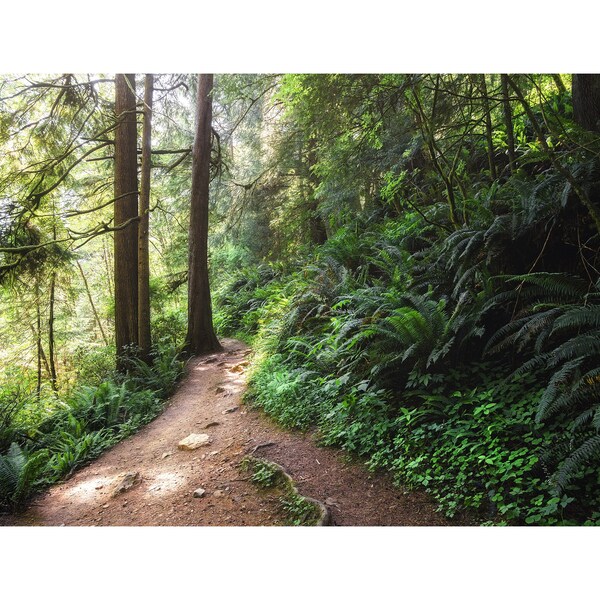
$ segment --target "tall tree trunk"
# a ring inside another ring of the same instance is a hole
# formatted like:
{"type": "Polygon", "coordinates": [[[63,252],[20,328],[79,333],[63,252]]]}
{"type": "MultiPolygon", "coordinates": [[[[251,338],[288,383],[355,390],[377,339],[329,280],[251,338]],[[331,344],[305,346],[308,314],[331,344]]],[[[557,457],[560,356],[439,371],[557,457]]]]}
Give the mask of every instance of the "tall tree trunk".
{"type": "Polygon", "coordinates": [[[49,309],[48,332],[49,339],[48,344],[48,354],[52,391],[57,392],[57,377],[55,355],[54,324],[55,286],[56,288],[56,274],[54,271],[51,276],[50,287],[49,309]]]}
{"type": "Polygon", "coordinates": [[[40,333],[39,338],[40,343],[38,343],[38,331],[35,326],[31,323],[29,323],[30,328],[36,342],[38,354],[38,358],[40,359],[39,369],[39,373],[40,383],[41,385],[41,369],[43,365],[45,371],[49,379],[50,377],[50,371],[49,366],[46,355],[43,349],[43,344],[41,344],[41,335],[40,333]]]}
{"type": "Polygon", "coordinates": [[[114,224],[117,229],[114,234],[115,337],[118,368],[124,370],[126,366],[123,360],[130,346],[138,344],[138,220],[137,141],[136,118],[135,77],[131,74],[117,74],[115,82],[115,110],[118,123],[115,134],[114,167],[114,224]]]}
{"type": "Polygon", "coordinates": [[[42,356],[43,352],[41,330],[40,294],[39,287],[36,281],[36,332],[37,354],[37,372],[36,395],[38,402],[41,397],[42,373],[42,356]]]}
{"type": "Polygon", "coordinates": [[[509,91],[508,74],[501,74],[501,81],[503,104],[504,121],[507,137],[507,149],[509,161],[509,166],[511,173],[514,173],[516,169],[516,159],[515,148],[514,131],[509,91]]]}
{"type": "Polygon", "coordinates": [[[572,79],[572,89],[573,117],[576,123],[586,130],[598,133],[600,133],[600,74],[573,74],[572,79]]]}
{"type": "Polygon", "coordinates": [[[144,120],[142,140],[142,155],[141,178],[139,209],[140,219],[138,237],[138,340],[141,356],[146,362],[150,362],[151,348],[150,305],[150,292],[149,279],[150,275],[149,258],[149,216],[150,194],[151,164],[152,107],[153,99],[153,83],[154,79],[152,74],[146,74],[145,81],[144,108],[144,120]]]}
{"type": "Polygon", "coordinates": [[[192,356],[213,351],[222,348],[213,330],[211,301],[208,272],[208,218],[211,140],[212,104],[213,74],[198,75],[198,88],[196,122],[197,126],[193,152],[189,239],[188,317],[188,325],[185,348],[192,356]]]}
{"type": "Polygon", "coordinates": [[[323,245],[327,240],[327,234],[324,222],[318,212],[318,200],[316,197],[316,190],[319,184],[318,179],[314,172],[313,167],[317,164],[316,149],[316,145],[315,141],[312,137],[308,142],[307,167],[307,176],[309,187],[309,200],[308,204],[309,216],[309,229],[311,240],[314,245],[323,245]]]}
{"type": "Polygon", "coordinates": [[[493,130],[491,118],[491,110],[489,100],[485,74],[480,75],[480,83],[482,95],[484,112],[485,114],[486,135],[488,159],[490,174],[492,180],[497,180],[497,174],[495,162],[493,140],[493,130]]]}
{"type": "Polygon", "coordinates": [[[99,328],[100,332],[105,343],[108,347],[109,343],[107,337],[105,333],[98,313],[94,303],[87,279],[81,265],[77,259],[76,263],[80,272],[91,308],[99,328]]]}
{"type": "Polygon", "coordinates": [[[112,257],[110,257],[110,249],[107,244],[106,239],[107,236],[102,236],[103,250],[103,256],[106,269],[106,276],[108,287],[109,296],[113,297],[113,270],[111,267],[112,257]]]}

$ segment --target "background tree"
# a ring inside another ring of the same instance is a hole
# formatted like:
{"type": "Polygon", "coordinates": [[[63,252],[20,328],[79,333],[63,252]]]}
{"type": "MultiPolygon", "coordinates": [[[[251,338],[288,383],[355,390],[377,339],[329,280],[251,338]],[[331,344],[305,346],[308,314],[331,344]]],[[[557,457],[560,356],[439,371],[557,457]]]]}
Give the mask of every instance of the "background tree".
{"type": "Polygon", "coordinates": [[[142,147],[141,184],[139,204],[139,213],[140,217],[139,226],[138,253],[138,342],[141,355],[147,362],[150,358],[151,346],[150,297],[150,272],[149,249],[149,221],[151,170],[152,111],[154,78],[152,74],[147,74],[145,78],[145,85],[143,113],[144,117],[143,124],[142,147]]]}
{"type": "Polygon", "coordinates": [[[600,75],[596,74],[574,74],[572,78],[572,90],[573,118],[576,123],[586,130],[597,133],[600,133],[600,75]]]}

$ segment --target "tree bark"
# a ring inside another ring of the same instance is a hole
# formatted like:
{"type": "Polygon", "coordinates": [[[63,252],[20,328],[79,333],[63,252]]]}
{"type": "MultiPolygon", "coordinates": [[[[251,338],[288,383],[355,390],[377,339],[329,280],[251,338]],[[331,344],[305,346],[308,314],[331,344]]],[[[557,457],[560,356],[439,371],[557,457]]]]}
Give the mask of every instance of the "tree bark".
{"type": "Polygon", "coordinates": [[[116,228],[133,219],[127,226],[114,232],[115,336],[118,368],[122,370],[126,368],[123,359],[132,345],[137,346],[138,342],[138,222],[136,218],[138,214],[137,147],[135,81],[134,75],[117,74],[115,81],[115,110],[118,123],[115,134],[114,171],[114,224],[116,228]]]}
{"type": "Polygon", "coordinates": [[[56,274],[54,271],[51,276],[50,287],[49,309],[48,330],[48,335],[49,339],[48,344],[48,352],[50,375],[52,389],[55,393],[57,390],[57,376],[55,356],[54,324],[55,286],[56,288],[56,274]]]}
{"type": "Polygon", "coordinates": [[[185,348],[188,353],[196,355],[217,350],[221,348],[213,329],[211,301],[208,272],[208,218],[209,196],[211,140],[213,74],[198,76],[197,114],[196,112],[197,127],[193,151],[189,238],[188,318],[188,325],[185,348]]]}
{"type": "Polygon", "coordinates": [[[509,166],[511,173],[514,173],[516,169],[516,159],[515,148],[514,131],[511,106],[510,102],[508,76],[507,74],[501,74],[501,80],[503,104],[504,122],[507,135],[507,149],[509,161],[509,166]]]}
{"type": "Polygon", "coordinates": [[[37,372],[36,395],[38,402],[41,397],[42,373],[42,356],[43,352],[41,330],[41,322],[40,299],[39,287],[36,282],[36,332],[37,354],[37,372]]]}
{"type": "Polygon", "coordinates": [[[572,79],[572,89],[573,117],[575,122],[583,128],[592,132],[600,133],[600,74],[573,74],[572,79]]]}
{"type": "Polygon", "coordinates": [[[153,99],[153,83],[154,79],[152,74],[146,74],[145,81],[144,108],[144,120],[142,140],[142,155],[141,180],[139,210],[140,218],[138,236],[138,340],[141,358],[147,362],[150,362],[151,350],[150,299],[150,290],[149,279],[150,275],[149,258],[149,216],[150,194],[151,164],[152,107],[153,99]]]}

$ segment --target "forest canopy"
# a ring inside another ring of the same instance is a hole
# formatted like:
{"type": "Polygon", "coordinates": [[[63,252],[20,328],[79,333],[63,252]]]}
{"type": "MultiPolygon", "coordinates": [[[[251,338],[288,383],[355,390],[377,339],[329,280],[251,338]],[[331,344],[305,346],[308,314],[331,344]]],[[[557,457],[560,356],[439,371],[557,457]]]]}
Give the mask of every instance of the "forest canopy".
{"type": "Polygon", "coordinates": [[[254,347],[254,366],[246,401],[287,427],[316,431],[321,444],[340,447],[377,469],[390,471],[399,485],[428,490],[446,516],[490,524],[593,525],[600,523],[600,261],[600,76],[589,74],[371,74],[136,74],[2,75],[0,81],[0,506],[12,509],[157,416],[179,377],[185,357],[219,349],[218,337],[238,337],[254,347]]]}

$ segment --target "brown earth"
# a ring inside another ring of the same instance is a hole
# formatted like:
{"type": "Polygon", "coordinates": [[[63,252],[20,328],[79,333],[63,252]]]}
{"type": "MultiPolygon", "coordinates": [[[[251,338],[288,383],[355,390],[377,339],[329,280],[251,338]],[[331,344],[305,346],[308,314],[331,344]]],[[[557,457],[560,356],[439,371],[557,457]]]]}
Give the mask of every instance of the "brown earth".
{"type": "Polygon", "coordinates": [[[392,485],[389,475],[369,473],[361,464],[349,460],[344,452],[316,446],[310,435],[281,430],[260,412],[241,404],[250,349],[237,340],[223,340],[225,351],[190,360],[185,378],[161,415],[133,436],[121,442],[66,481],[51,488],[36,498],[25,512],[0,523],[6,525],[152,526],[279,525],[283,523],[278,499],[259,490],[238,466],[243,457],[254,450],[254,454],[281,464],[295,480],[300,493],[319,500],[330,508],[334,525],[449,525],[426,494],[415,492],[405,493],[392,485]],[[192,451],[178,450],[178,442],[193,432],[210,435],[210,444],[192,451]],[[139,473],[134,487],[113,497],[112,493],[122,475],[139,473]],[[201,487],[205,489],[204,497],[193,497],[193,491],[201,487]]]}

